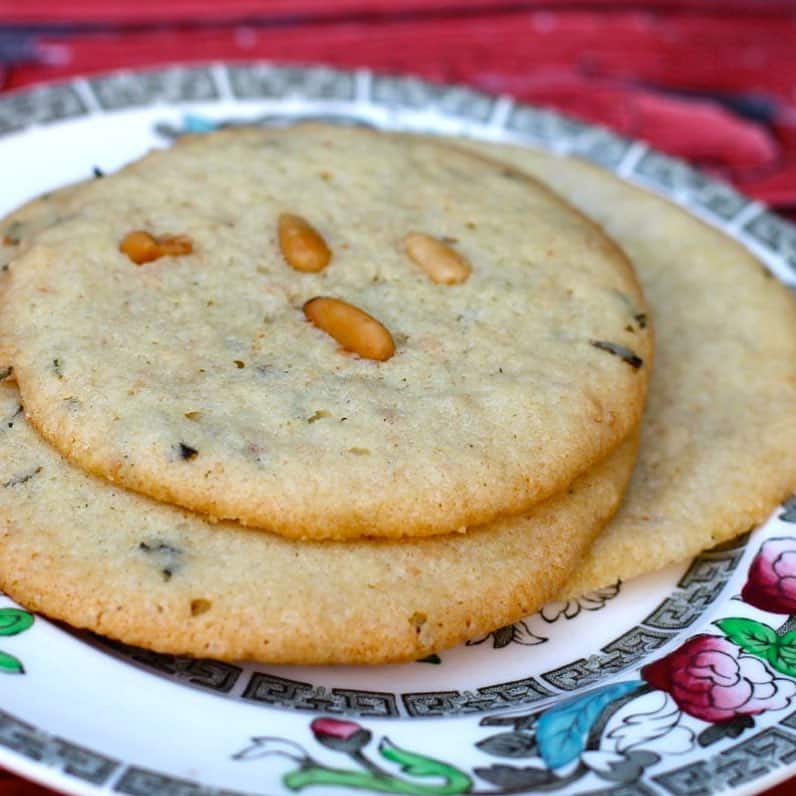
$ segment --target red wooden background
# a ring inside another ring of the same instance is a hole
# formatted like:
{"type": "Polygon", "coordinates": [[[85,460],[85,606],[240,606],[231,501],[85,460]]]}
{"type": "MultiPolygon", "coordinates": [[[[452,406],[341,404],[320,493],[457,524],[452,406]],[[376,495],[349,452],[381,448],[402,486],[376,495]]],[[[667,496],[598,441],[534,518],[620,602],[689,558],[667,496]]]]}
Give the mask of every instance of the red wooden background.
{"type": "MultiPolygon", "coordinates": [[[[582,119],[606,124],[626,135],[643,139],[726,179],[785,214],[796,218],[796,2],[789,0],[525,0],[135,0],[0,0],[0,91],[44,81],[117,68],[181,62],[269,59],[285,62],[316,63],[408,73],[438,81],[455,81],[566,111],[582,119]]],[[[41,796],[48,792],[0,771],[0,796],[41,796]]],[[[769,793],[784,796],[796,793],[796,778],[769,793]]]]}

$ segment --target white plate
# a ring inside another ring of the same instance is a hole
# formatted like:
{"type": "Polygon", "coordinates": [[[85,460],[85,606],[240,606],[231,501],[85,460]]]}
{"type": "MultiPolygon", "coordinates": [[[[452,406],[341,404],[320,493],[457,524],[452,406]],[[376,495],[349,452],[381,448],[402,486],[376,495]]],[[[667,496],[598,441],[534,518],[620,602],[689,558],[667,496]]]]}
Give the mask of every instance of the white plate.
{"type": "MultiPolygon", "coordinates": [[[[0,764],[70,794],[112,791],[139,796],[309,792],[343,794],[359,791],[403,794],[516,793],[707,794],[726,789],[737,794],[758,792],[796,773],[796,633],[787,633],[796,609],[796,500],[749,536],[701,556],[690,563],[561,605],[426,662],[384,667],[296,667],[230,664],[160,655],[127,648],[32,617],[0,597],[0,764]]],[[[509,141],[587,157],[627,178],[666,195],[747,244],[782,280],[796,282],[796,229],[737,192],[644,145],[545,111],[456,87],[433,86],[417,80],[316,68],[282,68],[254,63],[120,73],[34,89],[0,98],[0,213],[52,187],[89,176],[94,166],[110,171],[185,129],[197,130],[235,121],[282,123],[315,118],[509,141]]]]}

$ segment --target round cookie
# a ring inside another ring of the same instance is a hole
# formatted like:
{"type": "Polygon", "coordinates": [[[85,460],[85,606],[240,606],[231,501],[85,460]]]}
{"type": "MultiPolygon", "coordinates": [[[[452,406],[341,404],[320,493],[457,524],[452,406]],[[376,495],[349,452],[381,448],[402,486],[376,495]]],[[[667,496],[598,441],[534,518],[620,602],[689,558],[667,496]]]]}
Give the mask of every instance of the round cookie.
{"type": "Polygon", "coordinates": [[[781,500],[796,490],[796,302],[792,293],[776,279],[743,246],[669,202],[585,162],[514,147],[461,142],[481,153],[496,157],[539,178],[605,227],[634,261],[654,317],[656,336],[655,366],[643,421],[639,458],[624,503],[564,591],[564,596],[575,596],[592,589],[662,568],[745,532],[768,517],[781,500]]]}
{"type": "Polygon", "coordinates": [[[604,463],[574,483],[568,492],[535,508],[527,517],[505,520],[470,532],[410,541],[374,540],[330,542],[301,542],[227,523],[212,524],[195,515],[113,486],[68,464],[27,425],[15,386],[0,383],[0,516],[0,588],[25,606],[76,626],[163,652],[283,663],[377,663],[415,659],[511,622],[541,607],[562,586],[598,531],[617,508],[635,457],[635,441],[626,443],[604,463]]]}
{"type": "Polygon", "coordinates": [[[29,417],[42,434],[80,467],[156,498],[296,538],[435,535],[526,511],[604,458],[637,426],[644,399],[651,342],[643,299],[626,258],[596,227],[541,186],[502,165],[433,143],[359,130],[310,126],[283,130],[234,130],[190,139],[87,186],[70,217],[38,235],[35,245],[15,261],[1,321],[29,417]],[[392,335],[396,354],[382,363],[342,352],[333,338],[307,320],[301,307],[316,295],[343,299],[377,318],[392,335]],[[324,237],[333,257],[317,274],[293,269],[281,254],[277,220],[282,213],[300,214],[324,237]],[[466,259],[472,272],[461,284],[438,284],[404,249],[403,238],[412,231],[431,235],[466,259]],[[136,265],[118,245],[134,229],[189,237],[194,252],[136,265]]]}
{"type": "Polygon", "coordinates": [[[93,181],[87,180],[64,186],[37,196],[21,205],[0,220],[0,276],[8,274],[12,260],[24,254],[38,234],[53,225],[69,218],[75,206],[81,201],[82,192],[93,181]]]}

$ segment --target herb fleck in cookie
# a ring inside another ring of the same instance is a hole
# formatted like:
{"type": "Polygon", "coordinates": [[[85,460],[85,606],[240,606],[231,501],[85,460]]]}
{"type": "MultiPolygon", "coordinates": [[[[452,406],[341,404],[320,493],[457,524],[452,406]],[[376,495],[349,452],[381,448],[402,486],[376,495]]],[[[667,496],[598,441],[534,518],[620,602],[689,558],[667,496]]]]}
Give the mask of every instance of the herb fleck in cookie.
{"type": "Polygon", "coordinates": [[[604,458],[638,425],[644,399],[652,341],[644,303],[629,262],[597,227],[537,183],[502,165],[435,143],[353,129],[310,126],[284,130],[237,130],[188,139],[86,187],[70,218],[48,228],[14,264],[1,322],[15,352],[13,365],[31,422],[64,454],[86,470],[162,500],[295,538],[397,537],[438,534],[526,511],[604,458]]]}

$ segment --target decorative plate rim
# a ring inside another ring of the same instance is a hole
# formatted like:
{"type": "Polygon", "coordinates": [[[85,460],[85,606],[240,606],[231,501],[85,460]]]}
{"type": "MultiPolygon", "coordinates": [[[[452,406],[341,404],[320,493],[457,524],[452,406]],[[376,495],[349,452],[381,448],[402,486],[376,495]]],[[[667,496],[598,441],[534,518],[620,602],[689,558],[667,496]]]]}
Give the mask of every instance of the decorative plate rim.
{"type": "MultiPolygon", "coordinates": [[[[702,174],[678,159],[659,153],[644,143],[623,138],[602,127],[577,121],[553,111],[517,102],[505,96],[494,96],[460,85],[444,85],[405,75],[391,75],[364,69],[346,70],[311,64],[302,65],[257,61],[212,62],[168,65],[138,69],[121,69],[21,88],[0,96],[0,141],[34,127],[123,110],[197,102],[262,100],[263,96],[245,94],[234,80],[248,72],[282,76],[288,81],[286,92],[265,95],[270,100],[289,103],[295,96],[288,79],[293,75],[308,85],[317,77],[314,94],[299,96],[304,101],[318,101],[319,109],[342,100],[324,95],[323,78],[329,76],[349,82],[351,94],[343,103],[369,102],[389,124],[391,114],[418,116],[417,129],[422,129],[424,113],[450,120],[449,133],[463,132],[456,125],[477,129],[476,137],[491,139],[492,133],[507,132],[509,141],[588,159],[624,178],[665,196],[698,217],[738,239],[763,259],[786,284],[796,284],[796,226],[720,181],[702,174]],[[204,73],[217,89],[216,96],[169,96],[169,79],[204,73]],[[102,86],[132,78],[146,88],[146,84],[161,81],[152,97],[129,97],[116,105],[102,94],[102,86]]],[[[113,790],[143,796],[135,782],[125,788],[125,777],[132,772],[156,778],[162,775],[121,761],[113,761],[123,773],[94,786],[69,773],[68,766],[52,768],[45,753],[38,764],[13,751],[8,740],[31,734],[57,758],[95,754],[90,750],[52,736],[0,709],[0,762],[8,768],[51,787],[81,794],[93,794],[112,786],[113,790]]],[[[792,776],[796,763],[785,763],[735,788],[734,793],[751,793],[792,776]]],[[[339,742],[348,731],[338,719],[329,719],[325,730],[312,729],[317,741],[331,750],[356,756],[366,744],[354,752],[343,750],[339,742]]],[[[179,786],[182,793],[222,793],[214,788],[164,775],[167,779],[147,793],[171,793],[179,786]]],[[[622,685],[613,681],[630,671],[640,658],[606,677],[612,684],[603,687],[575,686],[571,702],[593,697],[598,692],[622,685]]],[[[642,783],[639,790],[622,790],[628,793],[655,793],[642,783]]],[[[796,732],[796,711],[773,727],[790,720],[796,732]]],[[[739,746],[762,736],[770,727],[736,745],[739,746]]],[[[538,708],[539,715],[556,706],[559,702],[538,708]]],[[[786,734],[796,751],[796,733],[786,734]]],[[[371,731],[354,724],[365,734],[369,744],[371,731]]],[[[513,712],[532,703],[511,706],[513,712]]],[[[237,796],[241,792],[229,790],[226,796],[237,796]]],[[[725,596],[723,588],[714,599],[725,596]]]]}

